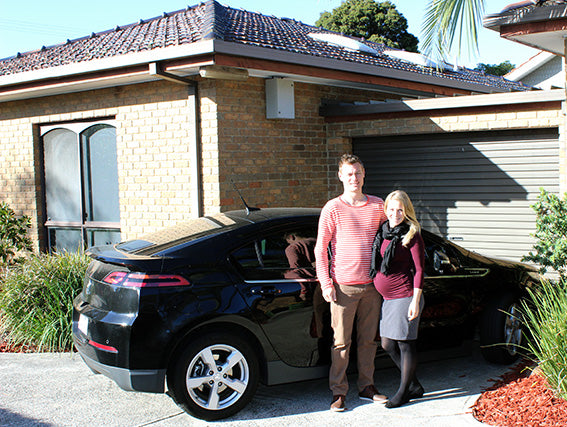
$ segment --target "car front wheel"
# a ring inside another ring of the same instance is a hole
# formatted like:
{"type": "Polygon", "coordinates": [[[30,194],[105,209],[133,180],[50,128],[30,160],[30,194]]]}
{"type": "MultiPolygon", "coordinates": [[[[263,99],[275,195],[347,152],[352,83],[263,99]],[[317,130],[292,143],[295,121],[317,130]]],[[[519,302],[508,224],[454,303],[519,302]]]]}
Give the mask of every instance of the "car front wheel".
{"type": "Polygon", "coordinates": [[[517,296],[511,293],[502,295],[491,302],[486,308],[482,316],[480,324],[480,341],[482,354],[486,360],[493,363],[508,364],[513,362],[518,359],[520,350],[523,342],[523,333],[521,316],[517,296]]]}
{"type": "Polygon", "coordinates": [[[238,412],[252,399],[259,381],[259,364],[252,348],[246,341],[239,337],[222,333],[212,333],[190,342],[186,348],[177,359],[172,372],[168,379],[169,389],[175,401],[187,412],[196,417],[206,420],[213,420],[225,418],[238,412]]]}

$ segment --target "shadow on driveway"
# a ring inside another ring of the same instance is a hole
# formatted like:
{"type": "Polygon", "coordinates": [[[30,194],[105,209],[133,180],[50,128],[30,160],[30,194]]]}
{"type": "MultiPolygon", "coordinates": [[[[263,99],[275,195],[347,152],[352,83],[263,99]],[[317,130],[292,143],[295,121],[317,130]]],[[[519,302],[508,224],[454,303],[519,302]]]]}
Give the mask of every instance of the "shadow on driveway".
{"type": "MultiPolygon", "coordinates": [[[[340,413],[329,412],[331,396],[326,379],[268,387],[260,385],[251,403],[235,416],[218,422],[206,423],[183,412],[167,395],[129,392],[124,391],[106,377],[93,374],[76,354],[14,354],[0,353],[0,426],[75,426],[94,425],[117,426],[196,426],[201,425],[244,426],[370,426],[442,426],[482,425],[472,418],[470,409],[482,391],[492,383],[488,381],[501,375],[510,367],[488,364],[483,360],[476,343],[469,354],[437,361],[422,360],[418,368],[418,376],[426,391],[424,397],[397,409],[386,409],[384,405],[362,401],[357,395],[355,374],[349,376],[350,388],[347,398],[347,411],[340,413]]],[[[381,392],[391,396],[397,390],[399,375],[395,368],[379,368],[375,375],[376,385],[381,392]]]]}

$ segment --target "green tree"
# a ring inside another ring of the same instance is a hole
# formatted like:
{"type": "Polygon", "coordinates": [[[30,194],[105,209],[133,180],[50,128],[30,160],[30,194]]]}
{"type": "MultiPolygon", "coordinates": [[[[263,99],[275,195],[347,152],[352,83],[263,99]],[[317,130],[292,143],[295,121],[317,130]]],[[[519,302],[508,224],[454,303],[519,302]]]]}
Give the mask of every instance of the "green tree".
{"type": "Polygon", "coordinates": [[[315,25],[334,31],[353,36],[364,38],[370,41],[382,43],[390,47],[402,49],[413,52],[418,52],[419,39],[407,31],[408,27],[407,21],[403,15],[398,12],[395,6],[390,1],[378,2],[371,0],[346,0],[331,12],[323,12],[315,25]]]}
{"type": "Polygon", "coordinates": [[[457,55],[461,56],[463,47],[467,48],[469,54],[478,54],[478,33],[482,25],[485,4],[485,0],[429,0],[425,13],[422,29],[424,36],[422,47],[426,54],[442,59],[446,59],[457,41],[457,55]]]}
{"type": "Polygon", "coordinates": [[[479,63],[475,69],[476,70],[485,72],[485,73],[497,76],[503,76],[513,70],[516,67],[507,60],[499,64],[491,64],[479,63]]]}

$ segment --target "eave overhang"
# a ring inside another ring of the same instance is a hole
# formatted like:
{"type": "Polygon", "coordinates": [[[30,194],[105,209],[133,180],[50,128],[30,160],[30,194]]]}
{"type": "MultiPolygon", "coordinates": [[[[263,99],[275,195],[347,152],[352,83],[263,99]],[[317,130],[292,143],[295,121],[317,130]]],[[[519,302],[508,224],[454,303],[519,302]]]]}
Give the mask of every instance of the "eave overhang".
{"type": "Polygon", "coordinates": [[[80,63],[76,63],[39,70],[24,72],[0,77],[0,102],[19,100],[154,81],[162,78],[150,72],[150,64],[158,63],[163,71],[183,77],[198,77],[200,67],[211,65],[222,65],[248,69],[250,76],[267,78],[272,77],[288,77],[300,82],[369,89],[406,97],[429,97],[437,95],[446,96],[461,94],[503,92],[503,90],[479,84],[446,78],[424,72],[423,74],[377,66],[344,61],[217,40],[208,40],[194,43],[80,63]]]}
{"type": "Polygon", "coordinates": [[[558,5],[547,5],[540,7],[532,6],[509,10],[503,13],[488,15],[483,19],[483,26],[487,28],[498,32],[503,38],[535,48],[547,51],[557,55],[564,56],[564,40],[567,35],[567,4],[560,4],[558,5]]]}
{"type": "Polygon", "coordinates": [[[545,91],[518,92],[502,94],[493,94],[412,100],[392,100],[384,102],[374,102],[366,104],[335,104],[321,105],[319,113],[328,122],[342,122],[401,117],[435,116],[477,111],[482,113],[507,111],[560,109],[566,98],[565,89],[554,89],[545,91]]]}

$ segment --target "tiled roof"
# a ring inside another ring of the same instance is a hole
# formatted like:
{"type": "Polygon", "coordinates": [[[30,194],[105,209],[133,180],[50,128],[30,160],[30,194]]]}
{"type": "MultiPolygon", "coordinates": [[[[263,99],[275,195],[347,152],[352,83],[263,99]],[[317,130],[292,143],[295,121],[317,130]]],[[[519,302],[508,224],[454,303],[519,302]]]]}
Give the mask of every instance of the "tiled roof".
{"type": "Polygon", "coordinates": [[[214,39],[244,45],[255,46],[322,58],[333,59],[415,73],[417,82],[420,75],[428,75],[463,83],[473,83],[501,90],[515,91],[529,89],[522,84],[468,69],[463,69],[444,71],[395,59],[383,54],[387,46],[366,41],[361,42],[377,51],[378,55],[350,50],[313,39],[307,35],[313,32],[333,33],[292,19],[274,17],[221,5],[213,0],[209,0],[192,7],[110,30],[97,33],[61,44],[48,47],[0,60],[0,77],[30,71],[46,69],[58,66],[116,57],[126,54],[193,43],[198,41],[214,39]]]}

